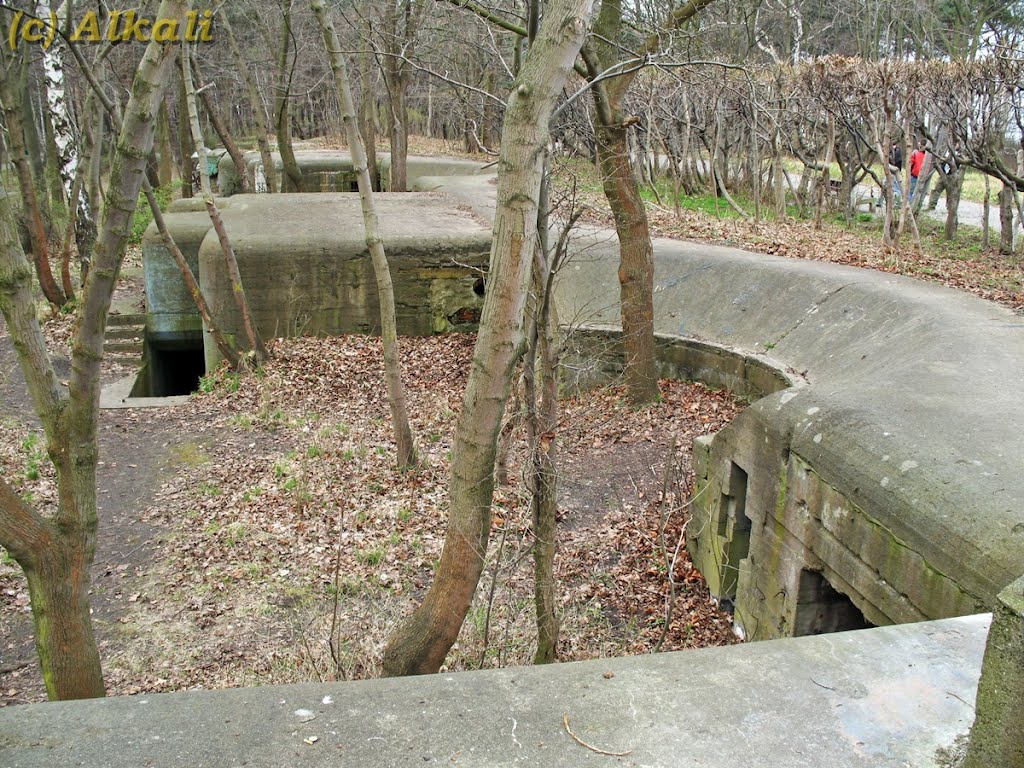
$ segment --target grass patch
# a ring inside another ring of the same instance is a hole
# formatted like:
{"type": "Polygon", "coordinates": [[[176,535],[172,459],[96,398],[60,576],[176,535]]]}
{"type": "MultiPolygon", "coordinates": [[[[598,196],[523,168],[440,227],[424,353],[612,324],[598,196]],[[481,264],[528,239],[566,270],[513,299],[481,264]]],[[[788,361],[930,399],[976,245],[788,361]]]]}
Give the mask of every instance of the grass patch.
{"type": "MultiPolygon", "coordinates": [[[[141,191],[134,214],[129,238],[129,242],[136,245],[141,243],[143,235],[154,218],[144,191],[141,191]]],[[[166,211],[171,201],[175,199],[181,186],[181,181],[174,181],[169,184],[159,187],[153,191],[161,211],[166,211]]]]}

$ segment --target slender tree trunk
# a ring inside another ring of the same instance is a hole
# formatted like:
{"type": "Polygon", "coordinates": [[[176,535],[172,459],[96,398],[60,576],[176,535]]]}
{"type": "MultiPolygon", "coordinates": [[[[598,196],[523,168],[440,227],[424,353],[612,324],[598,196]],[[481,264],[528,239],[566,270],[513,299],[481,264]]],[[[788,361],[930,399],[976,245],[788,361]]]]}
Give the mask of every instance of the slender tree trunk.
{"type": "Polygon", "coordinates": [[[823,214],[831,189],[831,180],[830,176],[835,142],[835,119],[829,116],[825,152],[825,156],[818,183],[816,208],[815,213],[814,230],[821,231],[823,224],[823,214]]]}
{"type": "Polygon", "coordinates": [[[390,2],[385,12],[383,21],[384,35],[384,59],[381,67],[388,96],[388,125],[390,144],[390,167],[389,192],[407,192],[408,117],[406,63],[400,58],[410,54],[405,43],[413,41],[406,39],[409,33],[415,34],[415,29],[408,29],[408,20],[412,9],[410,5],[414,0],[390,2]],[[399,24],[400,16],[406,20],[407,28],[400,31],[399,24]]]}
{"type": "Polygon", "coordinates": [[[164,244],[178,268],[202,319],[212,336],[220,354],[236,371],[240,366],[241,360],[237,352],[228,342],[219,325],[215,320],[202,292],[198,282],[187,261],[168,230],[162,212],[150,185],[145,185],[144,190],[158,230],[164,244]]]}
{"type": "Polygon", "coordinates": [[[0,99],[4,111],[8,145],[16,172],[22,197],[24,215],[27,219],[36,275],[45,298],[53,307],[62,307],[66,302],[66,298],[54,278],[49,259],[49,246],[47,233],[26,148],[21,94],[17,92],[17,84],[5,76],[0,86],[0,99]]]}
{"type": "Polygon", "coordinates": [[[340,105],[342,118],[357,176],[366,240],[376,278],[380,310],[382,343],[384,356],[386,385],[395,434],[399,470],[417,465],[417,454],[408,416],[406,400],[401,374],[400,353],[397,332],[393,286],[378,221],[366,159],[359,133],[347,67],[333,22],[324,7],[323,0],[310,0],[311,7],[321,29],[334,77],[340,105]]]}
{"type": "Polygon", "coordinates": [[[627,129],[620,124],[603,124],[599,118],[597,130],[597,152],[603,187],[613,215],[620,246],[620,262],[619,271],[621,318],[625,356],[625,377],[629,400],[634,406],[653,402],[659,396],[653,338],[653,250],[646,210],[628,155],[627,129]]]}
{"type": "Polygon", "coordinates": [[[1003,183],[999,195],[1000,235],[999,254],[1008,255],[1013,253],[1013,232],[1014,212],[1013,189],[1009,184],[1003,183]]]}
{"type": "Polygon", "coordinates": [[[46,162],[48,153],[45,143],[45,128],[42,124],[42,108],[37,108],[33,101],[36,92],[32,87],[32,79],[29,68],[29,57],[25,56],[21,58],[22,68],[17,84],[21,108],[21,125],[30,169],[36,184],[35,195],[43,220],[52,224],[53,219],[50,195],[51,188],[46,182],[46,162]]]}
{"type": "Polygon", "coordinates": [[[406,85],[404,76],[393,70],[387,77],[387,89],[389,96],[389,109],[390,167],[389,192],[407,192],[408,125],[407,121],[408,109],[406,101],[406,85]]]}
{"type": "Polygon", "coordinates": [[[159,177],[161,186],[169,184],[173,181],[173,155],[171,147],[171,134],[169,112],[166,101],[161,103],[157,126],[157,148],[159,159],[159,177]]]}
{"type": "Polygon", "coordinates": [[[374,89],[374,80],[373,61],[370,50],[369,45],[364,45],[360,58],[360,65],[361,99],[359,111],[359,130],[366,150],[367,168],[373,191],[380,191],[380,172],[378,167],[376,141],[376,97],[374,89]]]}
{"type": "Polygon", "coordinates": [[[961,196],[964,173],[964,168],[955,168],[945,175],[946,217],[944,232],[944,237],[948,242],[956,239],[958,228],[958,210],[961,196]]]}
{"type": "MultiPolygon", "coordinates": [[[[226,14],[222,14],[218,19],[218,23],[225,30],[231,51],[238,71],[241,75],[245,86],[245,90],[256,124],[255,129],[256,137],[268,193],[277,191],[276,178],[276,171],[268,139],[270,131],[269,121],[264,103],[260,96],[248,64],[239,48],[226,14]]],[[[250,188],[257,191],[256,179],[252,178],[250,188]]]]}
{"type": "Polygon", "coordinates": [[[990,208],[990,196],[991,192],[990,185],[990,178],[988,174],[984,174],[984,196],[982,208],[982,248],[988,248],[990,243],[990,228],[989,224],[990,208]]]}
{"type": "Polygon", "coordinates": [[[192,157],[193,152],[186,94],[184,80],[181,78],[179,91],[177,136],[179,149],[180,163],[180,171],[182,183],[181,194],[183,198],[190,198],[194,197],[193,180],[194,171],[196,164],[192,157]]]}
{"type": "Polygon", "coordinates": [[[452,468],[448,532],[435,579],[421,606],[396,629],[385,650],[383,672],[389,676],[437,672],[455,640],[473,599],[482,569],[490,532],[496,443],[515,365],[524,341],[524,310],[538,234],[537,225],[538,200],[552,108],[564,86],[583,39],[592,0],[553,0],[546,10],[538,34],[520,72],[507,108],[502,137],[489,285],[456,436],[452,468]]]}
{"type": "MultiPolygon", "coordinates": [[[[78,204],[74,222],[76,247],[78,252],[81,286],[85,284],[98,234],[96,214],[99,210],[99,170],[102,160],[104,121],[103,110],[99,108],[95,89],[90,89],[81,112],[85,128],[82,132],[82,150],[79,171],[81,178],[81,198],[78,204]]],[[[114,45],[108,42],[96,53],[91,71],[99,86],[105,79],[105,59],[114,50],[114,45]]],[[[161,107],[166,110],[167,100],[161,101],[161,107]]]]}
{"type": "Polygon", "coordinates": [[[288,60],[292,42],[291,35],[291,0],[285,0],[285,5],[282,9],[282,27],[281,40],[277,64],[277,79],[275,101],[275,130],[278,149],[282,163],[281,192],[302,192],[302,174],[297,162],[292,144],[290,110],[292,74],[288,67],[288,60]]]}
{"type": "MultiPolygon", "coordinates": [[[[59,384],[46,350],[32,304],[29,269],[16,238],[7,195],[0,185],[0,308],[11,333],[35,408],[46,433],[48,453],[57,471],[57,511],[52,518],[42,518],[0,480],[0,542],[27,572],[37,644],[47,694],[53,699],[85,698],[105,695],[102,675],[88,607],[89,569],[94,555],[97,524],[96,497],[97,427],[103,338],[107,316],[154,134],[154,120],[173,61],[175,45],[150,42],[136,73],[111,173],[109,193],[92,272],[77,311],[70,378],[66,391],[59,384]]],[[[183,20],[187,2],[163,0],[157,17],[183,20]]]]}
{"type": "Polygon", "coordinates": [[[202,102],[204,110],[218,137],[232,160],[240,179],[242,187],[242,192],[251,192],[252,188],[243,156],[229,129],[222,119],[216,106],[205,87],[198,63],[194,61],[196,77],[200,84],[197,94],[202,102]]]}
{"type": "Polygon", "coordinates": [[[181,45],[181,58],[182,77],[185,87],[186,101],[191,131],[200,169],[201,191],[204,203],[219,241],[224,258],[226,270],[232,287],[232,293],[242,321],[245,334],[257,363],[265,361],[269,356],[251,314],[234,251],[213,197],[207,160],[207,149],[204,144],[192,76],[189,44],[186,42],[181,45]]]}
{"type": "Polygon", "coordinates": [[[540,243],[537,251],[534,282],[536,298],[534,316],[530,323],[529,344],[524,366],[527,433],[533,465],[531,480],[531,512],[534,541],[534,598],[538,640],[534,660],[535,664],[556,662],[560,625],[554,567],[557,543],[557,452],[558,398],[556,321],[552,301],[553,279],[560,257],[564,252],[575,216],[570,219],[553,251],[547,248],[548,215],[542,214],[540,225],[540,243]]]}
{"type": "MultiPolygon", "coordinates": [[[[52,46],[44,50],[42,55],[46,101],[52,126],[58,172],[62,191],[61,199],[65,205],[69,199],[76,173],[79,160],[76,148],[75,132],[71,119],[65,94],[63,47],[64,43],[57,38],[52,46]]],[[[55,12],[58,25],[67,20],[67,2],[60,2],[55,12]]],[[[36,9],[42,18],[48,18],[50,10],[49,3],[39,2],[36,9]]]]}
{"type": "MultiPolygon", "coordinates": [[[[595,83],[608,68],[619,61],[622,51],[618,44],[623,21],[622,0],[603,0],[595,26],[595,40],[582,50],[588,78],[594,85],[592,93],[596,109],[597,158],[605,193],[612,211],[620,244],[620,265],[619,270],[621,319],[626,361],[625,378],[630,402],[636,406],[652,402],[659,396],[654,349],[653,318],[653,252],[645,206],[640,194],[636,177],[632,172],[629,154],[628,128],[637,118],[628,118],[623,109],[624,99],[637,71],[595,83]]],[[[686,23],[712,0],[692,0],[672,10],[665,22],[665,28],[672,29],[686,23]]],[[[656,33],[645,40],[644,51],[653,54],[662,48],[661,34],[656,33]]]]}

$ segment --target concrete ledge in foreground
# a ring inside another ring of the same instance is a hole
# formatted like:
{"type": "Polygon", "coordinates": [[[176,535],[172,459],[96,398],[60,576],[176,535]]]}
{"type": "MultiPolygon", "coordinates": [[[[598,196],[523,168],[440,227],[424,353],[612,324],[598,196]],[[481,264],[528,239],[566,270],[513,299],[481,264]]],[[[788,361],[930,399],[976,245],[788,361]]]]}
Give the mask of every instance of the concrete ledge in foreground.
{"type": "Polygon", "coordinates": [[[99,767],[280,768],[326,766],[660,766],[792,768],[936,765],[935,752],[969,730],[989,618],[988,614],[931,622],[695,651],[538,667],[335,684],[313,684],[127,697],[0,709],[0,767],[9,768],[99,767]],[[563,729],[563,714],[581,740],[608,752],[631,752],[621,757],[599,754],[573,741],[563,729]]]}

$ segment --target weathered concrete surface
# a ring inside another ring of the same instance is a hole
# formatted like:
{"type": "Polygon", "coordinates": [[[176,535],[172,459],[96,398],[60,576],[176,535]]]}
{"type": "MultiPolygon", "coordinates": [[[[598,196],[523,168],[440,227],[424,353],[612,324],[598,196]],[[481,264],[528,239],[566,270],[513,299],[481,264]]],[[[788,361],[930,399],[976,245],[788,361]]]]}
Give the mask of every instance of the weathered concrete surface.
{"type": "MultiPolygon", "coordinates": [[[[494,175],[496,164],[492,163],[486,164],[464,159],[444,157],[427,157],[409,156],[407,160],[407,182],[411,191],[425,191],[424,186],[419,183],[422,178],[448,178],[452,180],[480,175],[494,175]]],[[[390,153],[383,153],[379,158],[379,166],[382,188],[388,189],[391,163],[390,153]]]]}
{"type": "MultiPolygon", "coordinates": [[[[352,192],[355,184],[355,175],[349,153],[330,150],[296,150],[295,156],[302,175],[301,192],[352,192]]],[[[228,155],[220,160],[218,167],[218,190],[221,195],[228,197],[242,193],[242,182],[234,163],[228,155]]],[[[258,174],[262,174],[262,159],[257,151],[246,152],[243,156],[250,178],[256,178],[258,174]]],[[[272,153],[276,176],[279,180],[283,166],[279,153],[272,153]]]]}
{"type": "MultiPolygon", "coordinates": [[[[786,368],[766,354],[744,353],[720,344],[672,335],[656,334],[655,341],[659,378],[704,382],[709,386],[728,390],[744,400],[753,401],[780,390],[802,386],[806,383],[800,375],[786,368]]],[[[624,352],[621,333],[616,326],[605,327],[592,324],[574,329],[565,338],[560,360],[563,367],[562,388],[574,392],[608,384],[620,379],[624,368],[624,352]]]]}
{"type": "Polygon", "coordinates": [[[1024,766],[1024,731],[1020,728],[1024,720],[1024,576],[1001,592],[988,639],[977,696],[977,713],[971,735],[965,768],[987,768],[991,766],[1024,766]]]}
{"type": "Polygon", "coordinates": [[[984,615],[937,622],[715,649],[537,667],[336,684],[317,684],[142,696],[8,708],[0,712],[0,763],[4,768],[103,767],[278,768],[330,766],[657,766],[800,768],[924,767],[936,765],[935,751],[968,730],[989,617],[984,615]],[[565,714],[575,735],[597,748],[630,754],[619,758],[598,754],[572,741],[562,726],[565,714]]]}
{"type": "MultiPolygon", "coordinates": [[[[1024,431],[1020,392],[1024,390],[1024,321],[1007,310],[957,291],[877,272],[772,257],[698,244],[661,240],[655,242],[657,331],[730,346],[750,354],[764,353],[809,381],[808,386],[773,394],[755,403],[712,441],[704,469],[703,517],[690,525],[692,553],[721,596],[736,600],[740,623],[748,636],[775,637],[792,633],[798,618],[801,574],[820,573],[875,624],[955,615],[994,606],[997,593],[1024,570],[1024,431]],[[734,464],[747,477],[743,526],[721,519],[735,505],[725,484],[734,464]],[[737,529],[750,537],[731,553],[729,543],[737,529]]],[[[565,271],[560,288],[560,318],[587,323],[617,323],[617,245],[604,233],[592,233],[576,242],[576,255],[565,271]]]]}
{"type": "MultiPolygon", "coordinates": [[[[358,196],[350,194],[301,193],[285,195],[238,195],[224,200],[221,214],[233,246],[256,323],[265,337],[378,331],[379,317],[376,283],[366,246],[358,196]]],[[[394,195],[384,193],[375,197],[394,285],[399,333],[423,334],[475,328],[483,298],[483,282],[490,251],[490,232],[486,222],[442,195],[425,193],[394,195]]],[[[167,213],[168,227],[201,285],[213,313],[229,337],[243,338],[241,324],[224,266],[221,247],[206,212],[186,200],[167,213]]],[[[147,329],[150,338],[170,342],[197,340],[203,328],[192,298],[157,230],[151,226],[143,240],[148,306],[147,329]]],[[[207,332],[201,341],[210,368],[221,358],[207,332]]]]}
{"type": "MultiPolygon", "coordinates": [[[[375,279],[365,242],[358,195],[300,193],[284,195],[237,195],[222,216],[233,247],[256,324],[266,339],[282,336],[375,332],[379,330],[379,309],[375,279]]],[[[483,299],[481,279],[488,264],[491,235],[488,227],[440,195],[420,193],[396,194],[381,193],[375,199],[394,287],[399,334],[417,335],[474,328],[483,299]]],[[[210,231],[199,250],[199,277],[213,314],[228,335],[244,338],[216,234],[210,231]]],[[[208,365],[218,360],[215,345],[206,339],[208,365]]]]}
{"type": "MultiPolygon", "coordinates": [[[[202,322],[192,297],[171,254],[164,244],[154,223],[144,233],[142,244],[143,262],[147,301],[147,334],[168,338],[179,338],[202,331],[202,322]]],[[[166,215],[169,230],[195,277],[199,277],[199,248],[211,227],[210,217],[202,206],[193,211],[189,210],[192,206],[180,200],[181,205],[172,206],[166,215]]]]}

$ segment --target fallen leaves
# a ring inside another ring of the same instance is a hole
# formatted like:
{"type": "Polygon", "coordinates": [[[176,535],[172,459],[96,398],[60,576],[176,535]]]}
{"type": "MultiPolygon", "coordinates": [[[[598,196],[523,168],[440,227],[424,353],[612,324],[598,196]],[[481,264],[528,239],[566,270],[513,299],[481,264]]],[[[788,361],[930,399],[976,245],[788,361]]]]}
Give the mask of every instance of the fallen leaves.
{"type": "MultiPolygon", "coordinates": [[[[450,451],[475,337],[452,335],[402,341],[407,393],[415,435],[430,467],[413,472],[397,473],[377,338],[302,339],[274,342],[275,359],[258,374],[236,380],[222,374],[211,391],[171,410],[143,414],[148,423],[159,420],[179,437],[145,452],[132,449],[132,440],[145,440],[138,412],[118,411],[104,427],[122,443],[120,455],[105,455],[101,471],[158,474],[155,494],[136,516],[157,529],[151,563],[141,575],[109,562],[102,570],[116,587],[106,598],[108,619],[100,622],[108,687],[113,694],[375,676],[388,632],[421,598],[431,581],[445,537],[450,451]]],[[[640,411],[627,407],[622,388],[603,389],[564,402],[557,434],[545,436],[558,449],[561,525],[557,564],[563,632],[559,655],[565,660],[650,651],[663,629],[668,586],[657,534],[662,511],[669,505],[669,537],[683,525],[690,440],[725,425],[737,409],[727,394],[684,383],[662,381],[663,403],[640,411]],[[683,466],[666,495],[662,480],[674,433],[677,437],[674,461],[683,466]]],[[[510,455],[510,485],[496,489],[490,549],[477,599],[447,664],[452,669],[530,663],[535,640],[529,507],[523,479],[524,447],[518,435],[510,455]],[[490,636],[485,646],[483,625],[490,615],[490,636]]],[[[718,612],[689,561],[681,555],[675,573],[680,597],[665,648],[733,642],[729,616],[718,612]]],[[[14,572],[0,596],[0,611],[16,610],[22,592],[14,572]]]]}

